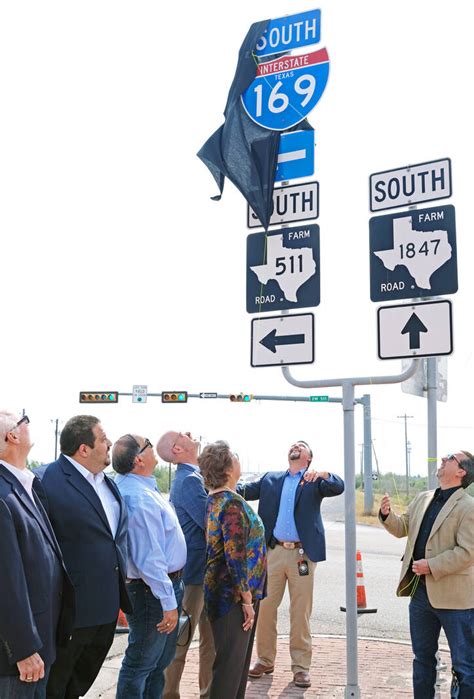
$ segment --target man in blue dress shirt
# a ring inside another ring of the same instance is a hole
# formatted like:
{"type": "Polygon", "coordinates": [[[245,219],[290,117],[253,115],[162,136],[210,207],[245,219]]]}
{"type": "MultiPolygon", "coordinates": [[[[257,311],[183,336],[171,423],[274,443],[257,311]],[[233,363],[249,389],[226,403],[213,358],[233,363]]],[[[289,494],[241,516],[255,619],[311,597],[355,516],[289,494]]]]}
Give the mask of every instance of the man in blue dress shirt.
{"type": "Polygon", "coordinates": [[[183,577],[185,587],[183,607],[191,616],[191,631],[187,643],[177,647],[175,658],[165,672],[166,679],[163,699],[180,699],[179,687],[188,649],[192,640],[196,626],[199,626],[199,683],[201,699],[208,699],[212,677],[212,668],[215,655],[212,631],[204,606],[204,594],[203,587],[206,559],[206,542],[205,538],[207,495],[197,462],[200,444],[190,433],[169,431],[162,435],[157,445],[157,453],[165,462],[177,464],[176,475],[171,487],[170,500],[175,509],[186,540],[188,555],[183,577]]]}
{"type": "Polygon", "coordinates": [[[159,491],[153,474],[157,461],[151,441],[138,435],[127,434],[119,439],[113,447],[113,466],[118,474],[115,481],[126,504],[129,516],[127,582],[128,590],[133,606],[133,614],[126,616],[130,628],[129,641],[122,664],[117,685],[117,699],[136,699],[144,697],[161,698],[164,685],[164,671],[174,657],[178,631],[178,621],[184,588],[182,578],[183,569],[186,562],[186,545],[184,536],[173,508],[159,491]]]}
{"type": "Polygon", "coordinates": [[[314,572],[318,561],[324,561],[326,556],[324,528],[320,510],[322,498],[340,495],[345,488],[342,479],[333,474],[308,469],[313,457],[312,451],[306,442],[300,440],[291,446],[288,453],[289,468],[285,471],[265,473],[259,480],[238,487],[238,492],[247,500],[259,500],[258,512],[265,526],[265,536],[268,548],[268,596],[261,602],[256,634],[258,659],[249,672],[249,677],[258,678],[273,672],[277,645],[277,612],[288,582],[290,602],[290,641],[289,646],[295,686],[306,688],[311,685],[309,670],[312,656],[312,644],[310,622],[312,608],[314,572]]]}

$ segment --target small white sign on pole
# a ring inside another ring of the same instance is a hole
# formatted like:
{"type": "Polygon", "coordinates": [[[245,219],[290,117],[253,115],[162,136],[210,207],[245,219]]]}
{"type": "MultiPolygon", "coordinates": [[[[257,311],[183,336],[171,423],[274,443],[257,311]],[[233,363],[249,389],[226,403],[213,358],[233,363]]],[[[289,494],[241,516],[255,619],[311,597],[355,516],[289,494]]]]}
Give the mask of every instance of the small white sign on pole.
{"type": "Polygon", "coordinates": [[[132,395],[132,403],[147,403],[147,385],[134,385],[132,395]]]}
{"type": "MultiPolygon", "coordinates": [[[[401,390],[406,393],[426,398],[427,394],[427,360],[424,358],[419,364],[417,370],[413,376],[401,383],[401,390]]],[[[436,366],[437,364],[437,375],[436,379],[437,389],[437,401],[442,402],[447,402],[447,356],[437,357],[436,366]]],[[[402,373],[406,370],[411,363],[411,359],[402,359],[402,373]]]]}

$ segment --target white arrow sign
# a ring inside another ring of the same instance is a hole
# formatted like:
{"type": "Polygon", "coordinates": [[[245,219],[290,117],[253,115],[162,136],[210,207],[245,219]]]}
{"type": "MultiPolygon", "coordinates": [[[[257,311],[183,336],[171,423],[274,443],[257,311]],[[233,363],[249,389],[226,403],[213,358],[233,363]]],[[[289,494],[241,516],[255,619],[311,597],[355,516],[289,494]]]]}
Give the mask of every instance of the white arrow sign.
{"type": "Polygon", "coordinates": [[[256,319],[252,320],[251,341],[251,363],[252,367],[314,363],[314,315],[310,313],[281,316],[274,316],[256,319]]]}
{"type": "Polygon", "coordinates": [[[452,319],[451,302],[447,300],[381,307],[378,310],[378,355],[380,359],[389,359],[410,357],[437,356],[451,354],[453,350],[452,319]]]}

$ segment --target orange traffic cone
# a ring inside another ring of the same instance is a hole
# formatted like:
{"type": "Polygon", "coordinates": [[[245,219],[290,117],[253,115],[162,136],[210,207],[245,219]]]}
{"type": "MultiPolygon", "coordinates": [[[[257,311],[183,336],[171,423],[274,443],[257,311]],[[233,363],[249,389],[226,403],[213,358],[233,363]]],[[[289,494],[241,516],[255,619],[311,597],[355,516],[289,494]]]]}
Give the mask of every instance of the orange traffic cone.
{"type": "Polygon", "coordinates": [[[127,620],[125,615],[124,613],[120,608],[119,612],[116,626],[115,633],[129,633],[129,628],[127,620]]]}
{"type": "Polygon", "coordinates": [[[356,583],[357,603],[357,607],[358,613],[361,609],[365,610],[367,607],[364,578],[362,565],[362,561],[361,552],[357,549],[356,556],[356,583]]]}
{"type": "MultiPolygon", "coordinates": [[[[377,609],[373,608],[369,609],[367,605],[364,579],[361,553],[358,549],[356,552],[356,584],[357,606],[357,614],[376,613],[377,609]]],[[[346,607],[340,606],[340,611],[346,611],[346,607]]]]}

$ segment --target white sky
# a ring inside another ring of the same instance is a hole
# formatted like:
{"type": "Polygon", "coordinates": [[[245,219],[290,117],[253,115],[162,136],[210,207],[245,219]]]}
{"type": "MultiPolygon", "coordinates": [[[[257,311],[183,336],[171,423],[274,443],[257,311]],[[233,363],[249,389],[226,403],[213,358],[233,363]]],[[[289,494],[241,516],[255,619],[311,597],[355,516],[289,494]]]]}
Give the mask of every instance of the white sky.
{"type": "MultiPolygon", "coordinates": [[[[0,95],[0,184],[1,276],[3,305],[1,404],[29,414],[36,443],[30,457],[46,461],[54,456],[54,425],[49,421],[89,410],[78,402],[79,390],[132,390],[132,384],[147,384],[150,391],[175,390],[311,395],[287,384],[278,368],[250,368],[250,316],[245,311],[246,203],[228,181],[220,203],[209,200],[217,192],[211,175],[194,154],[220,123],[241,43],[252,22],[321,7],[323,45],[332,59],[328,85],[322,99],[309,117],[316,134],[316,178],[320,181],[321,301],[316,313],[316,364],[292,369],[300,379],[399,373],[400,361],[377,360],[376,309],[369,296],[368,177],[373,172],[446,157],[452,158],[454,197],[447,202],[456,205],[459,290],[453,297],[455,352],[448,362],[448,402],[438,404],[438,454],[462,448],[473,449],[472,256],[473,112],[471,91],[473,12],[469,3],[426,0],[301,2],[267,0],[229,5],[221,0],[187,3],[37,0],[3,3],[0,12],[0,95]]],[[[318,465],[343,474],[343,425],[340,405],[255,403],[241,406],[222,401],[193,401],[182,407],[162,405],[158,397],[140,406],[123,397],[117,406],[93,406],[112,440],[131,430],[155,440],[165,429],[187,429],[208,439],[227,438],[241,455],[244,468],[284,468],[288,445],[298,438],[311,443],[318,465]]],[[[405,471],[403,414],[408,413],[413,473],[426,473],[426,401],[403,393],[398,386],[372,388],[373,438],[381,470],[405,471]]],[[[362,443],[362,408],[356,408],[356,444],[362,443]]],[[[339,388],[323,392],[340,397],[339,388]]]]}

